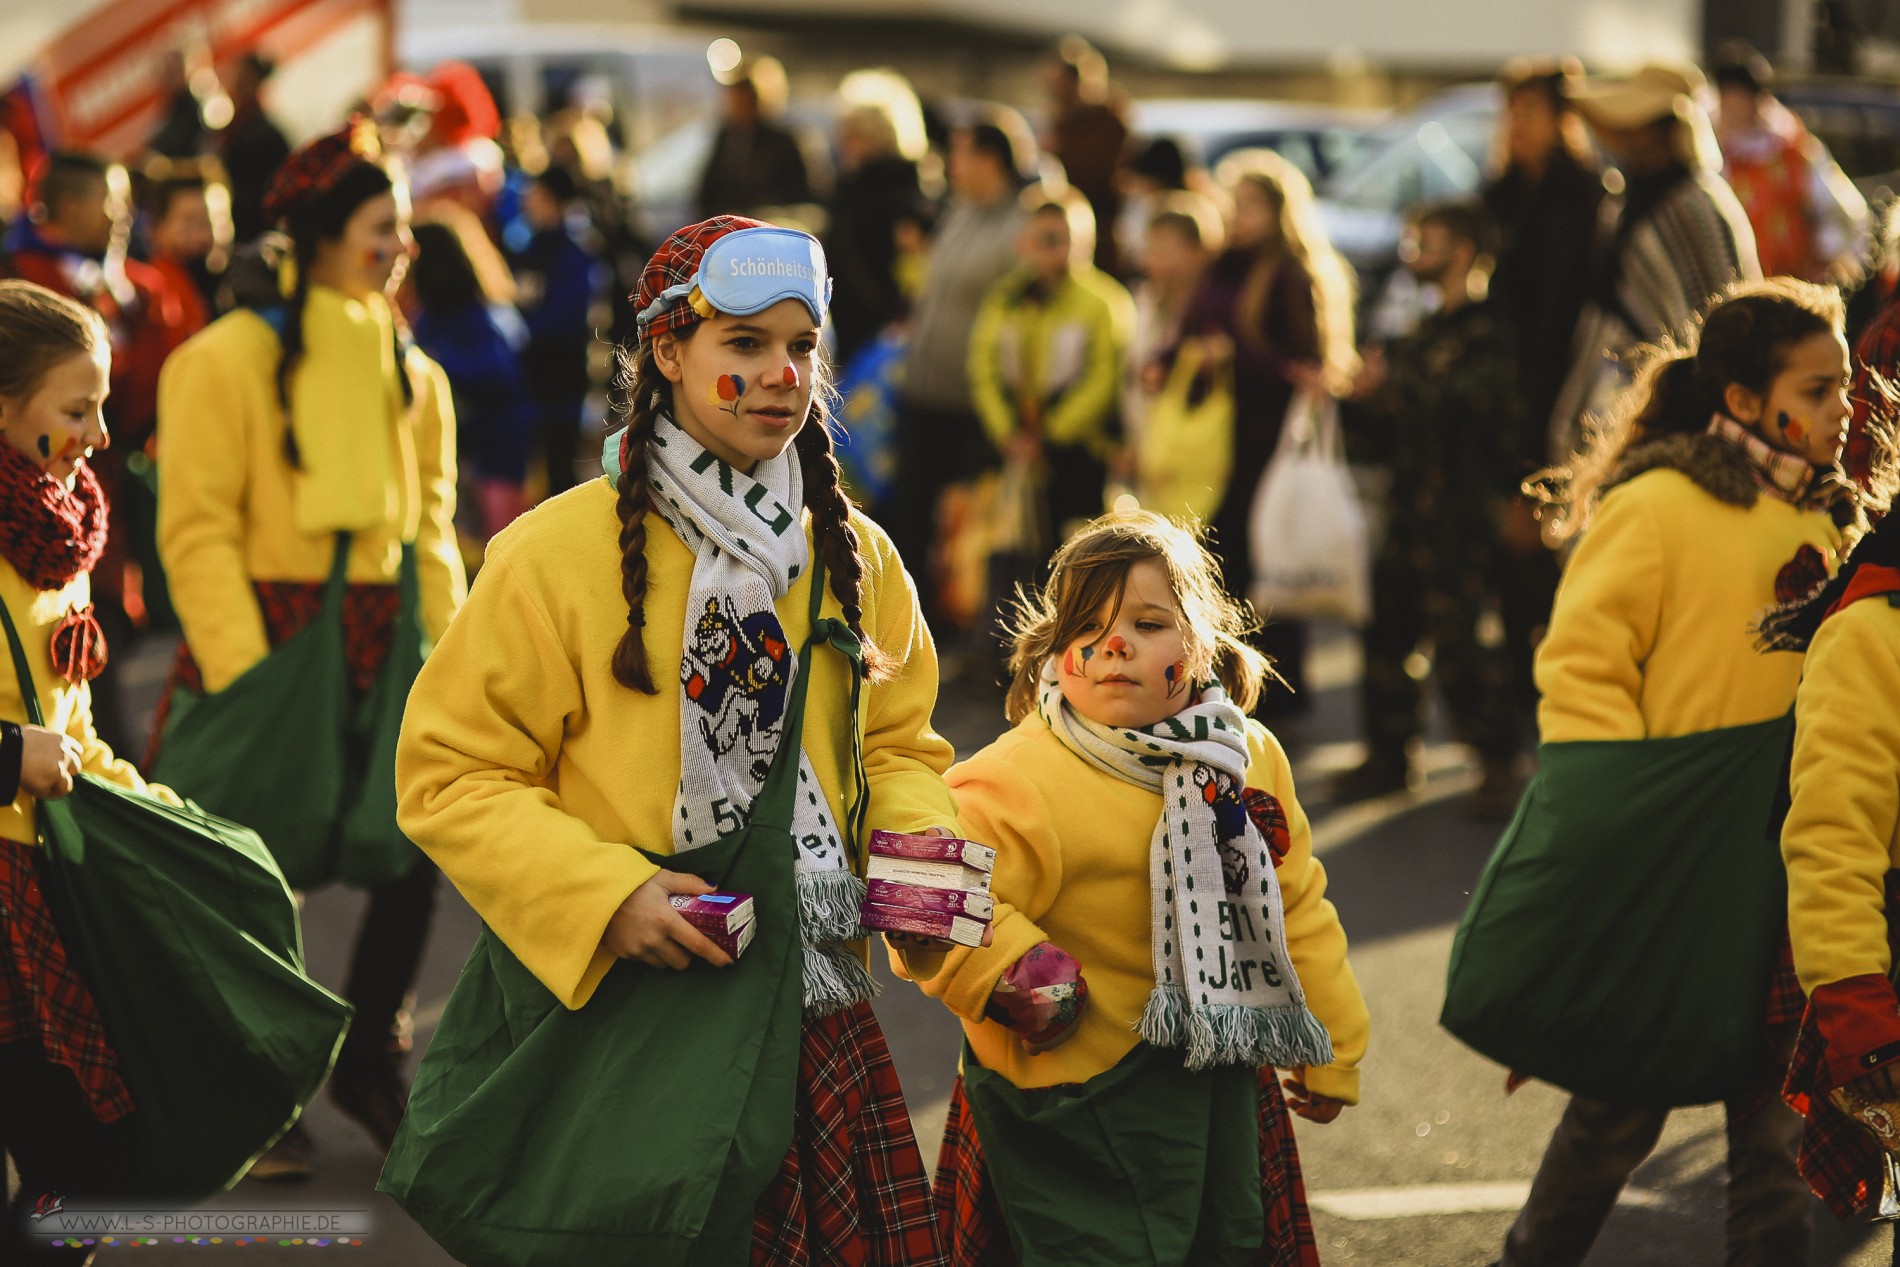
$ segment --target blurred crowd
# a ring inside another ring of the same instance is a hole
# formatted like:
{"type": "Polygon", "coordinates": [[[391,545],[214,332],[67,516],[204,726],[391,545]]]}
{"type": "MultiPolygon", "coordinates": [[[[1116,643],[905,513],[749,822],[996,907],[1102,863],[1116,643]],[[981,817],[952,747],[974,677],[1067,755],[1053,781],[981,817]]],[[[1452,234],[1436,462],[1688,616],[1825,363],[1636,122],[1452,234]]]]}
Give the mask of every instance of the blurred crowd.
{"type": "MultiPolygon", "coordinates": [[[[1680,331],[1710,297],[1734,280],[1787,273],[1848,290],[1869,373],[1890,364],[1900,340],[1889,235],[1823,146],[1775,96],[1773,70],[1752,49],[1726,49],[1709,71],[1660,64],[1608,79],[1552,59],[1505,68],[1495,162],[1476,198],[1421,204],[1407,214],[1398,274],[1361,280],[1329,240],[1302,167],[1268,148],[1228,153],[1210,171],[1184,138],[1140,135],[1100,53],[1070,38],[1042,58],[1040,109],[925,102],[895,71],[861,70],[838,83],[827,137],[786,121],[786,73],[769,57],[742,61],[721,78],[721,115],[691,213],[739,213],[810,229],[823,239],[835,281],[829,348],[850,484],[897,542],[954,674],[994,680],[998,615],[1069,529],[1122,498],[1203,521],[1234,596],[1256,594],[1248,524],[1288,422],[1322,404],[1342,417],[1347,457],[1378,522],[1364,643],[1367,762],[1340,781],[1349,796],[1403,789],[1411,778],[1434,681],[1457,738],[1473,747],[1487,772],[1474,811],[1508,811],[1532,729],[1532,658],[1559,572],[1526,482],[1580,444],[1586,419],[1628,380],[1627,352],[1680,331]]],[[[621,120],[597,105],[505,118],[476,70],[452,63],[394,79],[360,109],[408,169],[415,247],[398,296],[410,337],[445,369],[454,390],[461,461],[459,523],[468,557],[530,505],[598,472],[598,440],[641,266],[666,230],[641,216],[621,120]]],[[[0,246],[0,273],[35,280],[97,308],[115,334],[111,448],[99,463],[114,509],[111,555],[95,574],[100,617],[115,648],[171,620],[152,540],[152,439],[158,369],[172,349],[224,310],[282,306],[296,263],[263,222],[263,189],[290,148],[265,106],[273,65],[250,55],[210,86],[178,65],[169,106],[133,162],[62,151],[35,162],[0,246]]],[[[1272,611],[1257,638],[1283,680],[1261,707],[1279,721],[1310,707],[1306,623],[1272,611]]],[[[113,745],[137,750],[110,676],[93,685],[99,728],[113,745]]]]}

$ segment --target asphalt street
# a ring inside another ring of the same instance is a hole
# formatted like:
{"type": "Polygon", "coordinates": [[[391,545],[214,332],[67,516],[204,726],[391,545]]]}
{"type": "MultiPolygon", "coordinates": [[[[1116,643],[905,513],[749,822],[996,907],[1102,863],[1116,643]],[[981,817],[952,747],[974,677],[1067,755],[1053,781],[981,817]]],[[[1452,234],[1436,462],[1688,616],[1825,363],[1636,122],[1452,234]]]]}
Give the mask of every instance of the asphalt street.
{"type": "MultiPolygon", "coordinates": [[[[1428,780],[1421,791],[1352,806],[1331,806],[1322,795],[1325,774],[1356,762],[1355,643],[1337,633],[1322,639],[1314,665],[1316,707],[1312,716],[1284,730],[1335,900],[1352,940],[1352,959],[1372,1010],[1372,1045],[1364,1070],[1364,1101],[1328,1127],[1299,1123],[1299,1140],[1324,1263],[1481,1267],[1493,1260],[1563,1104],[1562,1093],[1535,1083],[1506,1098],[1502,1070],[1463,1047],[1436,1026],[1452,932],[1498,829],[1463,817],[1458,802],[1475,777],[1456,747],[1437,743],[1427,751],[1428,780]]],[[[102,1262],[205,1263],[226,1252],[275,1261],[341,1253],[353,1262],[421,1267],[453,1261],[373,1187],[379,1162],[366,1135],[321,1097],[304,1119],[318,1143],[315,1177],[295,1185],[245,1181],[210,1205],[235,1209],[368,1210],[372,1228],[363,1245],[349,1248],[144,1246],[106,1250],[102,1262]]],[[[1607,1226],[1589,1267],[1712,1267],[1723,1262],[1723,1119],[1719,1107],[1679,1111],[1607,1226]]],[[[878,1009],[903,1081],[924,1158],[934,1161],[956,1057],[957,1028],[946,1010],[888,975],[878,1009]]],[[[419,989],[418,1052],[426,1042],[479,925],[471,910],[446,885],[419,989]]],[[[312,972],[332,988],[339,985],[362,901],[352,890],[330,889],[309,895],[303,919],[312,972]]],[[[1000,693],[967,680],[945,686],[938,726],[966,753],[1003,730],[1000,693]]],[[[1817,1204],[1813,1267],[1871,1267],[1889,1262],[1885,1230],[1842,1228],[1817,1204]]],[[[138,658],[149,689],[165,657],[148,649],[138,658]]]]}

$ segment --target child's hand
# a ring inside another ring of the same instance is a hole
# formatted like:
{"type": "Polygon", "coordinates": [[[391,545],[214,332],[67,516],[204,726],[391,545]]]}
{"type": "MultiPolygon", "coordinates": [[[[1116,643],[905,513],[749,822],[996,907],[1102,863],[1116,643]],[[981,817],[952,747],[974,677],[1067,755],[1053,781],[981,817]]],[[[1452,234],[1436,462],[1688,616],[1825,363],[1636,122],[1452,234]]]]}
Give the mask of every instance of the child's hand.
{"type": "Polygon", "coordinates": [[[731,965],[733,959],[683,917],[668,902],[672,895],[698,896],[714,892],[715,887],[696,875],[662,870],[638,887],[614,913],[603,935],[601,945],[619,959],[635,958],[653,968],[686,969],[695,956],[721,968],[731,965]]]}
{"type": "Polygon", "coordinates": [[[23,742],[20,787],[38,800],[54,800],[63,798],[72,792],[75,779],[81,768],[83,752],[77,740],[65,733],[37,726],[22,725],[23,742]]]}
{"type": "Polygon", "coordinates": [[[1320,1124],[1328,1124],[1335,1120],[1346,1105],[1344,1101],[1310,1090],[1302,1080],[1303,1074],[1297,1073],[1282,1082],[1289,1109],[1302,1118],[1320,1124]]]}
{"type": "Polygon", "coordinates": [[[1013,1031],[1026,1052],[1032,1055],[1055,1048],[1074,1034],[1087,1001],[1088,988],[1077,960],[1053,944],[1045,941],[1032,948],[997,981],[984,1014],[1013,1031]]]}

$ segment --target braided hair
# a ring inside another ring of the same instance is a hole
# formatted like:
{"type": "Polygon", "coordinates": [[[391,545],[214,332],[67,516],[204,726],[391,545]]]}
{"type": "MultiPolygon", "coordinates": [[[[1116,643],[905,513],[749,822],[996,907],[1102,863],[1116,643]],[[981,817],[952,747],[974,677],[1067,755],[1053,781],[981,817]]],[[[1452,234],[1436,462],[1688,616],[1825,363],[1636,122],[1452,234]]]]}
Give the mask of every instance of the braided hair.
{"type": "MultiPolygon", "coordinates": [[[[304,353],[304,314],[312,273],[321,245],[341,239],[353,214],[368,201],[394,189],[394,179],[381,164],[364,159],[351,167],[320,195],[294,207],[284,225],[292,244],[295,282],[278,329],[281,352],[275,376],[278,398],[288,423],[291,410],[290,385],[293,374],[304,353]]],[[[399,380],[405,407],[414,403],[414,386],[407,372],[405,335],[399,322],[394,336],[399,380]]],[[[301,469],[301,458],[293,427],[285,426],[284,453],[292,467],[301,469]]]]}
{"type": "MultiPolygon", "coordinates": [[[[616,510],[621,526],[621,588],[629,609],[628,623],[614,652],[613,673],[620,684],[647,694],[657,694],[643,641],[647,581],[645,517],[651,508],[646,450],[659,418],[671,410],[671,387],[658,370],[651,339],[618,351],[619,370],[615,380],[616,410],[625,422],[616,510]]],[[[849,520],[852,502],[844,490],[833,446],[830,381],[822,361],[815,363],[811,410],[794,441],[803,484],[803,506],[812,516],[814,545],[823,558],[831,591],[839,603],[846,622],[862,647],[866,677],[873,682],[889,679],[897,664],[871,641],[863,627],[863,563],[858,533],[849,520]]],[[[696,325],[673,332],[681,342],[694,336],[696,325]]]]}

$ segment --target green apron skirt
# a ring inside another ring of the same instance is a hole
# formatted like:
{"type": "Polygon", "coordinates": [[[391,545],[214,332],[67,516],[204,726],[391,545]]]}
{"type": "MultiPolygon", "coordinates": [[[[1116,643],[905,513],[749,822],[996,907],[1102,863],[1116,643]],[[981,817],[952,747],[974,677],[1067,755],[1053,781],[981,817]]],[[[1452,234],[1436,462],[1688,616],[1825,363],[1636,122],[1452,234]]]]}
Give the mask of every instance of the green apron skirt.
{"type": "Polygon", "coordinates": [[[1247,1067],[1187,1071],[1181,1052],[1140,1043],[1113,1068],[1083,1083],[1024,1090],[980,1064],[966,1042],[963,1054],[963,1085],[990,1178],[1020,1267],[1219,1267],[1246,1264],[1258,1253],[1264,1238],[1258,1115],[1258,1071],[1247,1067]]]}
{"type": "Polygon", "coordinates": [[[1441,1022],[1452,1034],[1500,1064],[1587,1097],[1619,1104],[1668,1107],[1714,1101],[1734,1093],[1760,1060],[1767,985],[1785,924],[1785,877],[1774,819],[1792,740],[1792,717],[1664,739],[1549,743],[1540,748],[1540,768],[1484,871],[1454,939],[1441,1022]]]}

